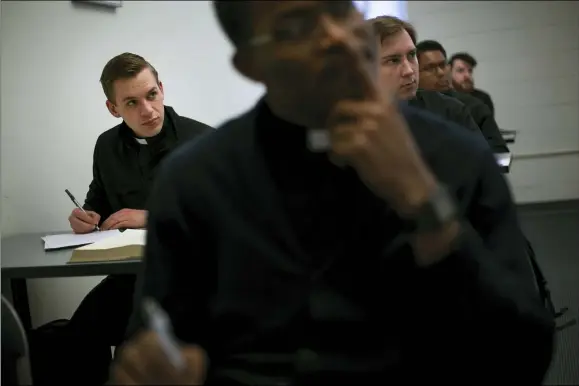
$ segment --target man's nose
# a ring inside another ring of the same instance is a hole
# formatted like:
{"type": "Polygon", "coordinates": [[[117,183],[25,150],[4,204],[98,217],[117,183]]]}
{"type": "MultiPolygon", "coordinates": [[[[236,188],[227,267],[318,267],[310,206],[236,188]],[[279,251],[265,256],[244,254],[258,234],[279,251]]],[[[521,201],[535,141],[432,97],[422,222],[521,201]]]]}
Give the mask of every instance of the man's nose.
{"type": "Polygon", "coordinates": [[[148,117],[152,115],[154,111],[151,104],[147,101],[145,101],[141,106],[140,112],[142,117],[148,117]]]}
{"type": "Polygon", "coordinates": [[[447,66],[445,65],[441,65],[436,68],[436,75],[439,77],[443,77],[447,75],[447,66]]]}
{"type": "Polygon", "coordinates": [[[408,60],[404,60],[401,66],[401,73],[402,77],[406,77],[414,74],[414,70],[409,61],[408,60]]]}
{"type": "Polygon", "coordinates": [[[319,47],[328,54],[336,54],[342,56],[346,56],[346,60],[352,60],[356,62],[363,57],[370,59],[376,57],[377,45],[369,43],[377,43],[373,40],[373,36],[365,24],[351,25],[345,25],[342,20],[337,20],[333,17],[329,15],[321,15],[320,20],[316,29],[320,43],[319,47]]]}

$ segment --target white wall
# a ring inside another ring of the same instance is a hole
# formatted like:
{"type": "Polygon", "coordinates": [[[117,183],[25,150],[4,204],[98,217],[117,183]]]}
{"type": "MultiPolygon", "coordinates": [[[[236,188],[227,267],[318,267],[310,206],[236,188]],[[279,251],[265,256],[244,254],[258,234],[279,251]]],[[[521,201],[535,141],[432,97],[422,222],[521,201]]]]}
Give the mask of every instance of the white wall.
{"type": "MultiPolygon", "coordinates": [[[[68,188],[80,198],[85,195],[91,178],[93,146],[98,135],[119,122],[110,116],[105,107],[105,99],[98,81],[103,67],[110,58],[125,51],[137,53],[145,57],[156,67],[165,86],[166,104],[174,106],[178,113],[214,125],[251,106],[261,94],[261,88],[240,78],[231,67],[229,61],[231,49],[218,27],[208,1],[125,1],[123,7],[114,11],[102,8],[73,5],[70,1],[2,1],[1,6],[1,136],[2,236],[30,232],[41,232],[68,229],[67,217],[73,207],[63,190],[68,188]]],[[[33,320],[35,324],[59,317],[69,316],[87,292],[100,278],[32,280],[29,285],[33,320]]]]}
{"type": "Polygon", "coordinates": [[[519,130],[517,141],[511,148],[515,155],[509,179],[518,202],[535,202],[579,198],[579,1],[408,1],[408,18],[417,28],[419,40],[432,39],[440,41],[450,55],[458,51],[469,51],[479,62],[475,75],[477,86],[490,93],[495,103],[497,121],[502,128],[519,130]]]}

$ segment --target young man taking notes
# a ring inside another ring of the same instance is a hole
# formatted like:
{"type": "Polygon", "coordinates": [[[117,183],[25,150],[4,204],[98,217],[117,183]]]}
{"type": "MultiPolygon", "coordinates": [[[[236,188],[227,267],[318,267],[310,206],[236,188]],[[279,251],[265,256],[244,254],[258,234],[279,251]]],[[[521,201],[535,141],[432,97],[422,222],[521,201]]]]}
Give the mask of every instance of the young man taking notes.
{"type": "MultiPolygon", "coordinates": [[[[111,59],[104,68],[100,80],[106,99],[106,107],[112,116],[123,119],[121,123],[100,135],[95,145],[93,165],[93,178],[82,209],[75,208],[69,217],[71,227],[75,233],[85,233],[94,231],[97,225],[103,230],[126,228],[145,228],[147,223],[146,203],[160,163],[168,154],[187,141],[213,131],[209,126],[189,118],[178,115],[171,107],[164,105],[164,90],[156,69],[142,57],[132,53],[123,53],[111,59]]],[[[74,314],[69,324],[76,333],[88,336],[86,350],[91,351],[90,342],[108,347],[120,344],[131,312],[135,280],[135,275],[110,275],[88,294],[74,314]]],[[[109,369],[94,369],[105,373],[109,369]]]]}
{"type": "Polygon", "coordinates": [[[172,321],[174,336],[181,343],[179,356],[167,329],[147,330],[139,317],[129,330],[131,336],[118,357],[112,372],[115,384],[318,385],[508,383],[540,384],[552,356],[554,323],[539,298],[509,189],[487,144],[458,126],[415,108],[399,105],[394,96],[398,85],[379,87],[376,37],[351,1],[214,1],[219,22],[236,49],[232,63],[241,74],[266,86],[267,94],[250,111],[231,120],[215,133],[172,154],[161,172],[151,196],[143,281],[138,298],[155,300],[172,321]]]}
{"type": "Polygon", "coordinates": [[[123,122],[100,135],[95,146],[93,162],[93,177],[84,205],[86,213],[77,208],[72,211],[69,220],[72,230],[77,233],[92,232],[97,224],[102,230],[125,228],[143,228],[146,224],[145,204],[160,161],[171,151],[183,142],[212,130],[209,126],[189,118],[180,116],[170,107],[164,105],[164,91],[157,72],[143,57],[130,53],[125,53],[112,58],[104,68],[100,79],[106,98],[106,106],[112,116],[122,118],[123,122]]]}

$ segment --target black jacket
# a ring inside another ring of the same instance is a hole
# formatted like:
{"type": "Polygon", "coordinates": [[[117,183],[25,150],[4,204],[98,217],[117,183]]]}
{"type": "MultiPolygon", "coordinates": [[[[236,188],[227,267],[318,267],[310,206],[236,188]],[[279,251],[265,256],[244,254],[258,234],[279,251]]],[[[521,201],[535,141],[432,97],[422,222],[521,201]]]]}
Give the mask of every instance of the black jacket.
{"type": "Polygon", "coordinates": [[[101,216],[101,222],[117,211],[125,208],[134,209],[145,209],[152,184],[160,162],[166,155],[180,145],[205,133],[213,131],[211,127],[190,118],[179,116],[171,107],[165,106],[165,120],[162,131],[146,149],[142,149],[135,139],[132,131],[124,122],[106,131],[99,136],[95,145],[93,161],[93,179],[89,187],[84,206],[88,210],[93,210],[101,216]]]}
{"type": "Polygon", "coordinates": [[[477,98],[483,102],[490,110],[493,115],[494,115],[494,105],[492,101],[492,99],[488,93],[479,89],[475,89],[469,93],[471,95],[477,98]]]}
{"type": "MultiPolygon", "coordinates": [[[[423,270],[415,267],[404,223],[385,203],[370,192],[352,169],[335,167],[325,154],[307,151],[306,129],[278,119],[262,101],[257,107],[194,144],[188,144],[172,154],[164,165],[151,195],[144,273],[136,298],[153,297],[167,310],[179,340],[201,344],[208,352],[211,364],[208,385],[219,375],[258,385],[252,374],[296,376],[298,384],[430,384],[513,382],[539,385],[552,357],[554,323],[537,294],[515,208],[507,185],[486,142],[454,124],[409,106],[402,111],[425,161],[440,181],[449,187],[457,199],[463,234],[454,252],[439,264],[423,270]]],[[[141,324],[136,313],[130,334],[141,324]]]]}
{"type": "Polygon", "coordinates": [[[447,96],[435,91],[421,90],[417,90],[416,97],[408,101],[408,105],[419,108],[424,109],[468,129],[473,132],[482,135],[480,129],[473,119],[468,108],[461,102],[455,98],[447,96]]]}
{"type": "Polygon", "coordinates": [[[508,152],[509,150],[501,134],[498,126],[490,109],[481,101],[477,98],[469,94],[457,92],[454,89],[443,93],[446,95],[456,98],[467,106],[476,124],[478,125],[494,153],[501,153],[508,152]]]}

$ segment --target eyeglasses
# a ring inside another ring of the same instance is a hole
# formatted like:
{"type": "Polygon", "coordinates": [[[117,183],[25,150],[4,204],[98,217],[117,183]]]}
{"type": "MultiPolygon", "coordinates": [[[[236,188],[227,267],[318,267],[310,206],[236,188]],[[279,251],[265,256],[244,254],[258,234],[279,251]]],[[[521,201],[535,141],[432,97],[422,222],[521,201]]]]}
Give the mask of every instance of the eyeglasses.
{"type": "Polygon", "coordinates": [[[320,26],[320,19],[323,15],[327,15],[336,20],[345,20],[354,14],[357,10],[352,1],[320,1],[321,5],[305,9],[299,9],[282,16],[275,23],[271,33],[255,36],[247,42],[249,46],[256,47],[271,43],[302,43],[308,40],[315,35],[320,26]]]}
{"type": "Polygon", "coordinates": [[[441,62],[439,63],[432,63],[424,67],[419,69],[420,72],[426,72],[432,74],[436,74],[439,70],[444,72],[447,68],[449,63],[445,62],[441,62]]]}

